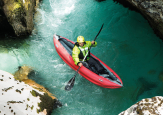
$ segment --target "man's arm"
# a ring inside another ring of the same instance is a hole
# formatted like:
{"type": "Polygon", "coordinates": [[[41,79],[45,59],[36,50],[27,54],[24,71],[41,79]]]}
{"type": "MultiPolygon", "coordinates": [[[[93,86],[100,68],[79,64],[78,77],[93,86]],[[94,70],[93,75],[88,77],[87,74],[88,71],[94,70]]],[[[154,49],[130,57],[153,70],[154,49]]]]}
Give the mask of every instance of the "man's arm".
{"type": "Polygon", "coordinates": [[[74,61],[74,62],[76,65],[80,62],[79,59],[78,54],[79,56],[80,51],[76,45],[73,49],[72,53],[72,57],[74,61]]]}

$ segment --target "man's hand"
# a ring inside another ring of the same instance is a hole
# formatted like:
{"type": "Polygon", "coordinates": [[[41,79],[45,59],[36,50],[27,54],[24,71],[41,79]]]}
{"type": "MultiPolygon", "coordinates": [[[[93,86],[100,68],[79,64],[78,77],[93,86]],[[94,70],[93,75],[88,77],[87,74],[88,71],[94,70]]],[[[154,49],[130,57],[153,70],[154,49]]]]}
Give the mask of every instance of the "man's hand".
{"type": "Polygon", "coordinates": [[[92,45],[95,44],[95,41],[92,41],[91,43],[92,45]]]}
{"type": "Polygon", "coordinates": [[[83,65],[80,61],[80,63],[78,63],[78,66],[81,67],[83,65]]]}

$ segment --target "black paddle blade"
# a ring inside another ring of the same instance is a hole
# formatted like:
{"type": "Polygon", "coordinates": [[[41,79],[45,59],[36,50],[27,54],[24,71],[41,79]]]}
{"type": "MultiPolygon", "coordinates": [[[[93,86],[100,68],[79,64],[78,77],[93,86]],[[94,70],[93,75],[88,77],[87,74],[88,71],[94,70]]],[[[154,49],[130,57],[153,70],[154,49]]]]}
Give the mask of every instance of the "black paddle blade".
{"type": "Polygon", "coordinates": [[[75,79],[75,77],[71,78],[70,80],[65,87],[65,90],[70,91],[74,85],[75,79]]]}

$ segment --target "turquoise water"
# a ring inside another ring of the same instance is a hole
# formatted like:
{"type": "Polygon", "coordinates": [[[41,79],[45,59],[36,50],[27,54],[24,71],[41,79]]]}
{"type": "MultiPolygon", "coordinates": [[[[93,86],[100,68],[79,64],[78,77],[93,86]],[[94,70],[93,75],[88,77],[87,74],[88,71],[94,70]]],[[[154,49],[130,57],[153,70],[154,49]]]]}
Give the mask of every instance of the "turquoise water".
{"type": "Polygon", "coordinates": [[[35,28],[31,36],[22,40],[17,38],[12,40],[10,37],[6,37],[0,40],[0,69],[13,73],[16,71],[18,66],[25,65],[31,66],[36,71],[35,76],[33,79],[48,89],[62,102],[63,106],[53,111],[52,115],[116,115],[125,110],[138,101],[144,98],[150,98],[154,96],[163,96],[163,83],[159,77],[163,71],[163,42],[156,36],[146,20],[138,13],[129,10],[120,5],[108,0],[102,2],[98,2],[94,0],[59,0],[61,1],[53,0],[43,0],[43,1],[35,17],[35,28]],[[68,92],[64,90],[66,83],[74,76],[75,72],[67,65],[66,65],[58,55],[54,48],[53,39],[53,35],[57,34],[67,38],[75,42],[78,35],[83,35],[86,40],[93,40],[97,34],[100,28],[103,23],[105,23],[103,29],[97,39],[98,45],[96,48],[92,48],[91,52],[112,68],[122,79],[124,87],[117,89],[107,89],[94,85],[78,74],[76,78],[75,84],[72,90],[68,92]]]}

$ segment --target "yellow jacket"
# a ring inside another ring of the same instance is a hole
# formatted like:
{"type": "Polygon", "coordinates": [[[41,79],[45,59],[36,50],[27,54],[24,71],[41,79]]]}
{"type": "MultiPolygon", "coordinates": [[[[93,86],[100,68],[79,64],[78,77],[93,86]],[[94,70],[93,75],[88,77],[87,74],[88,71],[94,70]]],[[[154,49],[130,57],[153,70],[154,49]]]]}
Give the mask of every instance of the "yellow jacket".
{"type": "MultiPolygon", "coordinates": [[[[85,41],[84,45],[82,46],[84,47],[80,47],[78,43],[79,42],[76,42],[74,47],[72,51],[72,57],[76,65],[81,61],[83,60],[89,49],[91,45],[91,41],[85,41]]],[[[89,60],[90,56],[89,52],[87,56],[87,58],[83,61],[89,60]]],[[[96,47],[97,46],[97,42],[95,40],[95,44],[91,47],[96,47]]]]}

